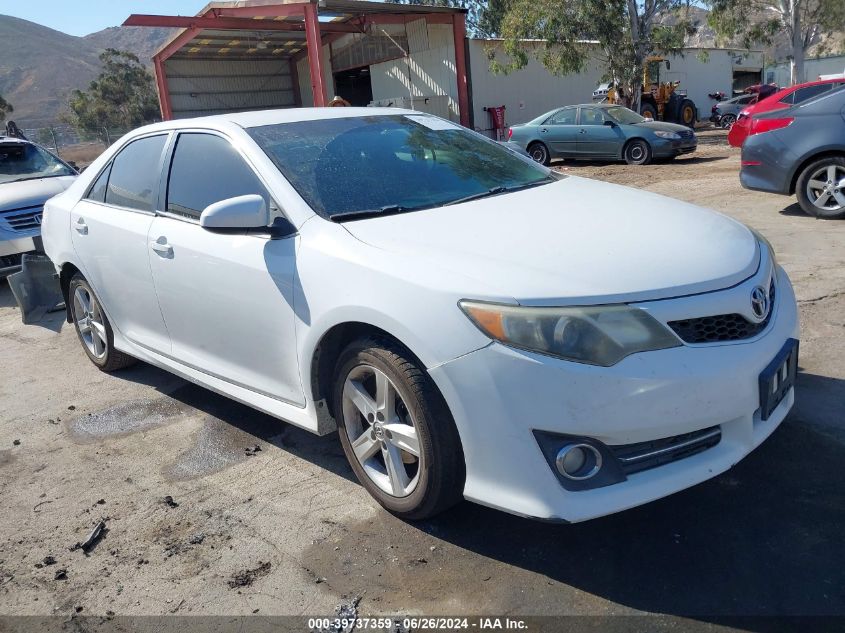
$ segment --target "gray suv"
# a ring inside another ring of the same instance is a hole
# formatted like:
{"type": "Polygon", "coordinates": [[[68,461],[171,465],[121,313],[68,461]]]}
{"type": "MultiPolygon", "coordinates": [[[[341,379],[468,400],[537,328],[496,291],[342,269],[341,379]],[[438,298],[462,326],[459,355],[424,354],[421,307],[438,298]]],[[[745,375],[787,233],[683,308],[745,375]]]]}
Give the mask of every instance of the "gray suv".
{"type": "Polygon", "coordinates": [[[0,279],[20,269],[21,260],[24,253],[39,250],[41,219],[44,203],[53,196],[64,191],[78,175],[75,169],[39,145],[19,138],[0,136],[0,279]]]}

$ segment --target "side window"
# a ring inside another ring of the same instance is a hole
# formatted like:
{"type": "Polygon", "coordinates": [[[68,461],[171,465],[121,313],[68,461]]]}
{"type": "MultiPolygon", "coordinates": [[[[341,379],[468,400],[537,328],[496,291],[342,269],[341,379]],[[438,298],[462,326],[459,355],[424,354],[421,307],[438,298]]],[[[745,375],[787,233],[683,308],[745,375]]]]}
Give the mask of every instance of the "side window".
{"type": "Polygon", "coordinates": [[[550,118],[546,123],[553,125],[574,125],[576,121],[577,108],[567,108],[557,113],[550,118]]]}
{"type": "Polygon", "coordinates": [[[181,133],[177,141],[170,169],[167,192],[167,212],[198,219],[203,210],[209,205],[222,200],[248,194],[258,194],[264,197],[268,207],[272,207],[269,195],[253,171],[227,140],[215,135],[199,133],[181,133]]]}
{"type": "Polygon", "coordinates": [[[794,104],[795,96],[795,92],[797,91],[794,91],[790,93],[781,98],[779,102],[783,104],[794,104]]]}
{"type": "Polygon", "coordinates": [[[138,139],[132,142],[119,152],[112,164],[105,195],[105,203],[145,211],[153,211],[158,191],[159,161],[167,138],[166,134],[138,139]]]}
{"type": "Polygon", "coordinates": [[[581,111],[581,125],[603,125],[604,119],[602,112],[592,108],[583,108],[581,111]]]}
{"type": "Polygon", "coordinates": [[[748,97],[743,97],[739,99],[738,99],[736,103],[740,105],[744,105],[750,103],[754,100],[755,100],[755,96],[746,96],[748,97]]]}
{"type": "Polygon", "coordinates": [[[794,92],[795,98],[794,103],[799,104],[803,102],[830,90],[832,84],[821,84],[819,85],[809,86],[798,90],[794,92]]]}
{"type": "Polygon", "coordinates": [[[106,193],[109,176],[112,167],[111,162],[101,173],[92,185],[86,198],[93,201],[100,202],[105,202],[106,193]]]}

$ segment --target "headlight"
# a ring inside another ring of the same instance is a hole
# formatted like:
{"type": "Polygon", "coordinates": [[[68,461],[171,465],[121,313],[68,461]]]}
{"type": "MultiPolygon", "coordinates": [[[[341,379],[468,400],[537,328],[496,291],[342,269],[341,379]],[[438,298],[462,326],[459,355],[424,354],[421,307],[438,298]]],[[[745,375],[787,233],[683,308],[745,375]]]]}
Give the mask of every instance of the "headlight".
{"type": "Polygon", "coordinates": [[[675,132],[658,130],[653,132],[655,135],[661,138],[676,140],[681,139],[680,135],[675,132]]]}
{"type": "Polygon", "coordinates": [[[506,345],[542,353],[573,361],[603,366],[612,366],[627,356],[639,352],[677,347],[682,344],[665,327],[643,310],[622,305],[553,308],[514,306],[476,302],[464,300],[459,303],[460,307],[479,329],[492,338],[506,345]]]}

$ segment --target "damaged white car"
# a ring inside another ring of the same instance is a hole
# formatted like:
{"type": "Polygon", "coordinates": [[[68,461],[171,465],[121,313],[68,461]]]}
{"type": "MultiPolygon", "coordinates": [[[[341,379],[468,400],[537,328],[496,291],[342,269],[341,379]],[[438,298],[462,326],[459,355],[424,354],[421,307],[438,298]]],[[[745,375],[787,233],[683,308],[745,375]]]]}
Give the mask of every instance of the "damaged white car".
{"type": "Polygon", "coordinates": [[[765,240],[728,217],[665,197],[587,179],[561,176],[463,127],[430,115],[395,109],[317,108],[242,113],[156,124],[134,131],[107,150],[70,189],[48,202],[43,230],[45,248],[59,275],[71,320],[89,360],[108,372],[140,359],[318,434],[337,430],[349,461],[360,482],[387,509],[408,520],[432,516],[464,498],[523,516],[578,522],[635,506],[694,485],[729,469],[773,433],[793,405],[798,352],[798,318],[792,285],[765,240]]]}

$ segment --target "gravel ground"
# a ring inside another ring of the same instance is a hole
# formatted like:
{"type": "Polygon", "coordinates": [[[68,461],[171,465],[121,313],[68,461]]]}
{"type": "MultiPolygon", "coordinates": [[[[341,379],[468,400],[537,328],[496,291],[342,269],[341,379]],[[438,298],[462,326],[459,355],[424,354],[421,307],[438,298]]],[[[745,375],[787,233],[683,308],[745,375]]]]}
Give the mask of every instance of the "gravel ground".
{"type": "Polygon", "coordinates": [[[738,184],[739,153],[725,145],[723,132],[703,133],[698,153],[669,163],[638,167],[576,163],[557,164],[566,173],[639,187],[717,209],[757,228],[771,240],[795,284],[803,322],[797,408],[769,441],[730,472],[678,495],[620,514],[572,526],[549,525],[513,517],[466,503],[433,521],[407,525],[377,508],[353,478],[335,436],[318,438],[143,364],[111,376],[98,372],[85,358],[73,330],[56,315],[39,327],[22,325],[8,287],[0,281],[0,500],[0,614],[62,615],[207,614],[333,614],[340,602],[360,597],[360,614],[663,614],[683,630],[712,627],[721,615],[845,615],[845,550],[840,546],[845,507],[841,475],[845,451],[845,222],[820,222],[802,214],[793,199],[745,191],[738,184]],[[75,548],[102,519],[106,529],[92,549],[75,548]]]}

